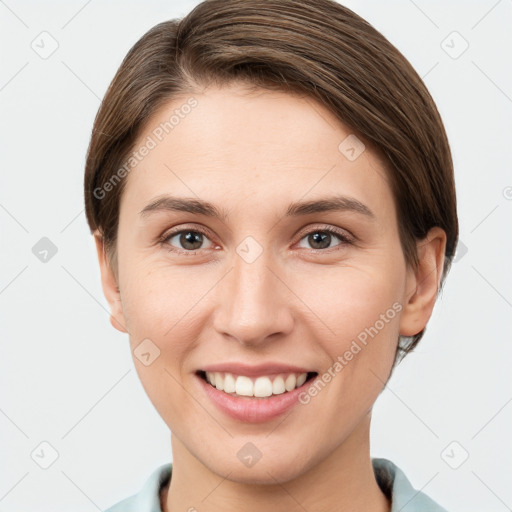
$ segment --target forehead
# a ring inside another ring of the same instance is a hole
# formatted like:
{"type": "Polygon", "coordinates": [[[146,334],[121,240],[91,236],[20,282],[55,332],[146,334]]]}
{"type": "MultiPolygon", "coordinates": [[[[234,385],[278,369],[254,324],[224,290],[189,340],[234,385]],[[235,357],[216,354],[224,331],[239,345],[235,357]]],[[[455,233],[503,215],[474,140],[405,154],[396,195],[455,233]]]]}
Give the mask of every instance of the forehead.
{"type": "Polygon", "coordinates": [[[288,200],[311,199],[329,194],[345,194],[369,204],[381,215],[392,215],[394,211],[392,196],[383,162],[328,110],[311,98],[276,91],[250,90],[238,84],[177,97],[165,104],[146,123],[134,147],[135,152],[147,147],[128,176],[121,207],[140,210],[152,199],[164,193],[191,197],[198,196],[217,204],[229,202],[230,206],[261,207],[288,200]]]}

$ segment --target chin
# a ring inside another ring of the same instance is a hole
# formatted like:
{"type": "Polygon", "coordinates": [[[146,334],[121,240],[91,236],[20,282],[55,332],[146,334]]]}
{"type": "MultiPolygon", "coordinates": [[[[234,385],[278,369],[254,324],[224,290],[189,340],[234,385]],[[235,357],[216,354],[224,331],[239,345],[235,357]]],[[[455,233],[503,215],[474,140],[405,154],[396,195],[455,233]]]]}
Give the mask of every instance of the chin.
{"type": "Polygon", "coordinates": [[[309,465],[305,462],[303,454],[299,460],[296,454],[300,448],[287,453],[273,452],[271,456],[267,456],[263,453],[260,459],[250,465],[247,465],[240,461],[236,454],[234,458],[222,456],[222,460],[216,459],[210,467],[210,470],[228,480],[234,482],[242,484],[259,485],[276,485],[276,483],[285,483],[298,477],[309,469],[309,465]]]}

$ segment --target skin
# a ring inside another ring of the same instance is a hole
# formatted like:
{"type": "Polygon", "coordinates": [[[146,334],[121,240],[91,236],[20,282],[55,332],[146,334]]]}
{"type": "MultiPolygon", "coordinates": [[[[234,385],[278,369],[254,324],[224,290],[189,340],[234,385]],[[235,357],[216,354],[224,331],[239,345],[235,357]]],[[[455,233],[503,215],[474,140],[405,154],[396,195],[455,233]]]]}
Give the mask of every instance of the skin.
{"type": "Polygon", "coordinates": [[[422,331],[431,315],[442,275],[446,238],[443,229],[433,228],[424,240],[418,240],[419,269],[407,267],[399,240],[396,210],[383,161],[368,147],[355,161],[349,161],[337,147],[350,133],[330,112],[310,98],[278,92],[250,91],[240,83],[222,87],[215,86],[171,100],[150,119],[135,145],[139,147],[154,128],[192,95],[199,103],[129,174],[121,202],[117,245],[118,279],[106,256],[99,233],[95,233],[103,289],[112,311],[111,321],[115,328],[128,333],[132,351],[147,337],[160,348],[160,356],[147,367],[134,357],[135,366],[148,396],[171,431],[173,470],[170,486],[161,495],[163,511],[240,511],[390,511],[390,504],[376,482],[369,455],[370,410],[390,375],[399,334],[410,336],[422,331]],[[403,308],[307,405],[296,405],[288,414],[266,423],[245,424],[221,413],[199,387],[194,371],[208,364],[234,360],[254,364],[269,360],[302,366],[324,374],[364,328],[370,327],[397,301],[403,308]],[[335,193],[351,196],[366,204],[376,216],[373,220],[354,212],[328,212],[288,218],[283,215],[290,202],[317,199],[335,193]],[[144,218],[138,213],[155,198],[163,194],[207,200],[228,212],[226,221],[184,212],[157,212],[144,218]],[[208,230],[195,253],[176,235],[159,245],[157,239],[172,228],[208,230]],[[328,225],[356,238],[353,244],[344,242],[333,235],[324,248],[306,235],[321,232],[328,225]],[[235,250],[248,235],[261,245],[262,255],[249,264],[235,250]],[[252,468],[241,463],[236,453],[249,441],[263,454],[252,468]]]}

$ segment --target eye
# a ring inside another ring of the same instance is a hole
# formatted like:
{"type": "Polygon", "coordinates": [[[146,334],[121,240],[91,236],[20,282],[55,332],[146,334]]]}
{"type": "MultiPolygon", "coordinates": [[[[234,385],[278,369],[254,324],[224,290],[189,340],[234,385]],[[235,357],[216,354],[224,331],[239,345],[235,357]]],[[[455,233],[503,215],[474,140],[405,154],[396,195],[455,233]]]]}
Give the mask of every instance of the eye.
{"type": "MultiPolygon", "coordinates": [[[[167,249],[192,255],[201,249],[214,248],[213,242],[207,237],[206,232],[198,228],[182,229],[184,228],[166,233],[160,238],[159,243],[167,249]],[[210,247],[202,247],[205,239],[210,243],[210,247]]],[[[343,232],[328,226],[320,229],[315,229],[305,233],[300,240],[299,243],[305,240],[310,244],[312,250],[317,250],[321,251],[342,245],[351,244],[352,240],[343,232]],[[341,242],[337,244],[331,245],[336,238],[341,242]]]]}
{"type": "Polygon", "coordinates": [[[313,250],[318,250],[329,249],[333,247],[346,244],[350,244],[351,242],[350,238],[342,232],[334,228],[328,227],[324,227],[326,228],[312,230],[305,234],[301,239],[302,242],[305,238],[313,250]],[[333,238],[338,238],[341,242],[332,247],[330,242],[334,242],[333,238]]]}
{"type": "Polygon", "coordinates": [[[178,231],[167,233],[161,238],[160,243],[163,245],[169,246],[183,252],[188,252],[194,254],[195,251],[206,247],[201,247],[205,239],[209,241],[213,245],[213,244],[202,230],[195,228],[193,229],[182,229],[178,231]]]}

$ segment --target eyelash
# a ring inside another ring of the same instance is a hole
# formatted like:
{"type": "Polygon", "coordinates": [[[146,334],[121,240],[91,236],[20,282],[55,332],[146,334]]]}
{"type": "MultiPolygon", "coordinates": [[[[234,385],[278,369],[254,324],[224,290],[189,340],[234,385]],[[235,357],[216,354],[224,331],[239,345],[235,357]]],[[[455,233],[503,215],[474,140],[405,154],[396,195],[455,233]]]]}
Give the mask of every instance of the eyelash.
{"type": "MultiPolygon", "coordinates": [[[[182,249],[178,249],[172,246],[168,243],[169,239],[178,234],[189,232],[202,234],[210,240],[207,232],[202,228],[189,228],[181,229],[164,233],[158,240],[159,245],[160,245],[171,252],[175,252],[184,254],[188,256],[192,256],[198,253],[201,249],[193,251],[189,251],[182,249]]],[[[310,249],[310,251],[317,252],[330,252],[333,250],[337,250],[338,247],[345,245],[352,245],[354,241],[342,232],[329,226],[325,226],[325,227],[313,229],[301,234],[299,242],[308,235],[315,233],[327,233],[337,236],[342,243],[334,247],[323,249],[310,249]]]]}

